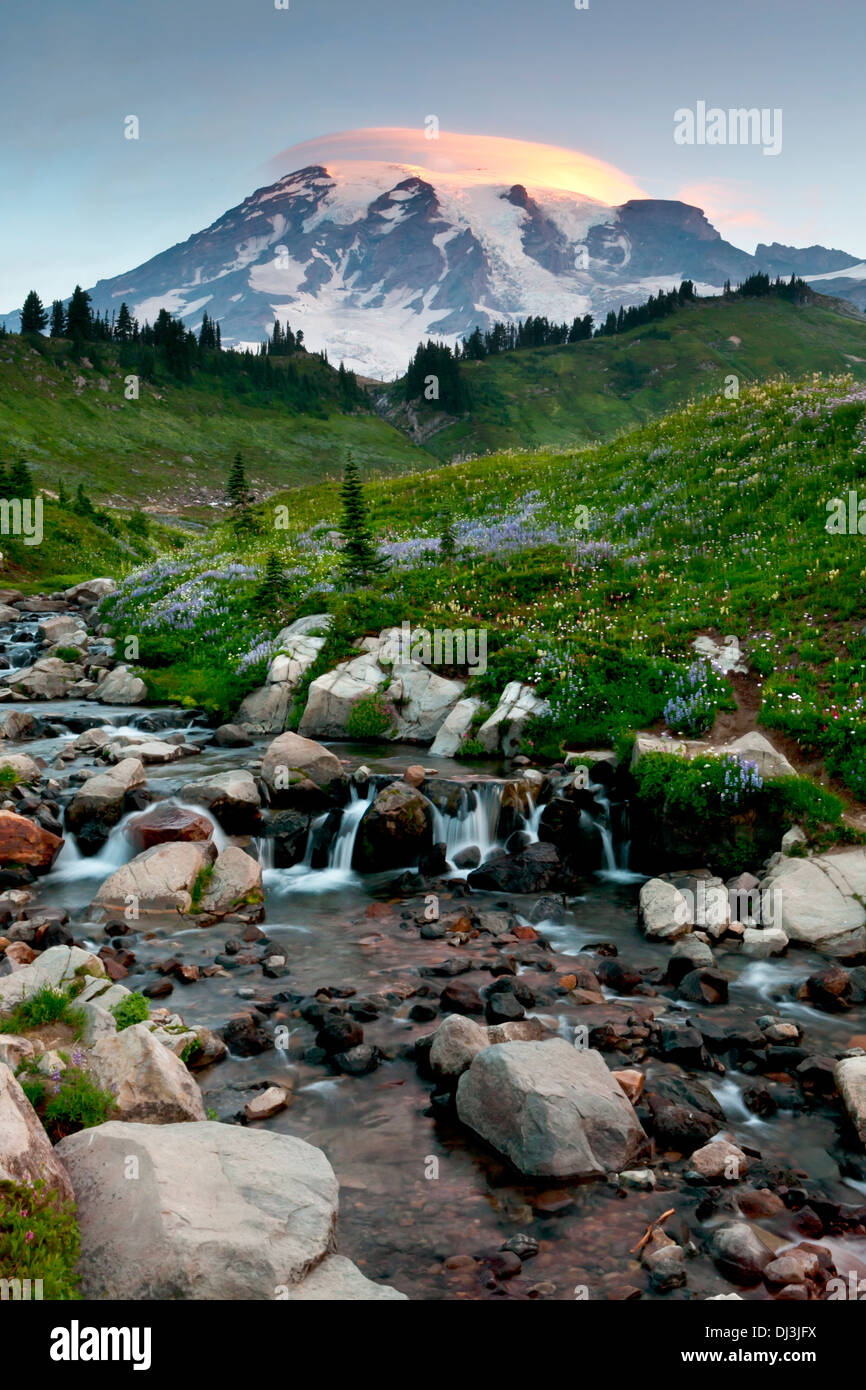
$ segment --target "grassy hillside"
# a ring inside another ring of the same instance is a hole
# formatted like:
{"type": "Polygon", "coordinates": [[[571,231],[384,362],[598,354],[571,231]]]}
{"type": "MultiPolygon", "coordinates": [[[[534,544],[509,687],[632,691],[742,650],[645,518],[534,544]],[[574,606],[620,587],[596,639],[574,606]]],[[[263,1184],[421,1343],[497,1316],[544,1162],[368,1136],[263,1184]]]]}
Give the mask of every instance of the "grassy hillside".
{"type": "MultiPolygon", "coordinates": [[[[512,448],[561,447],[577,442],[601,441],[654,418],[697,396],[720,393],[726,376],[736,374],[742,386],[782,373],[796,378],[812,372],[851,372],[856,379],[866,379],[866,318],[834,310],[827,301],[799,307],[784,299],[707,300],[685,306],[668,319],[609,338],[597,338],[576,344],[516,351],[460,365],[470,401],[467,416],[451,423],[422,402],[412,408],[425,448],[442,460],[512,448]]],[[[398,382],[387,391],[385,417],[407,430],[412,430],[398,382]]]]}
{"type": "Polygon", "coordinates": [[[348,653],[352,637],[406,620],[441,627],[487,628],[490,669],[471,685],[488,702],[512,678],[534,679],[551,702],[551,715],[532,732],[532,751],[556,755],[562,747],[596,747],[636,728],[666,723],[675,732],[698,734],[732,703],[731,688],[694,659],[690,645],[696,634],[737,634],[749,655],[755,712],[763,724],[797,740],[853,792],[866,799],[866,637],[862,636],[866,557],[862,536],[828,531],[828,500],[856,489],[866,499],[866,388],[848,377],[762,383],[729,400],[718,394],[601,446],[575,450],[496,455],[368,486],[373,524],[391,568],[360,594],[340,590],[339,553],[331,528],[340,516],[336,486],[321,485],[289,495],[292,531],[275,533],[262,512],[260,534],[239,541],[225,524],[214,529],[193,555],[133,575],[108,610],[118,632],[146,632],[141,658],[156,693],[205,702],[224,713],[243,691],[261,683],[278,629],[293,616],[330,610],[338,619],[315,674],[348,653]],[[254,599],[264,557],[276,547],[286,570],[282,598],[257,611],[254,599]],[[446,515],[456,525],[458,556],[442,563],[437,542],[446,515]]]}
{"type": "MultiPolygon", "coordinates": [[[[141,383],[139,400],[125,400],[122,350],[102,344],[87,345],[80,360],[73,356],[70,345],[43,339],[35,346],[17,335],[0,339],[0,458],[23,458],[34,467],[38,484],[55,489],[60,475],[71,492],[80,481],[95,499],[211,518],[213,502],[219,502],[234,452],[242,450],[253,486],[265,492],[340,473],[347,452],[352,451],[363,471],[398,472],[422,467],[435,461],[374,413],[340,414],[334,402],[326,402],[327,416],[294,413],[277,400],[260,397],[253,388],[242,394],[217,376],[200,373],[187,385],[164,379],[141,383]]],[[[289,359],[304,373],[331,371],[313,356],[289,359]]]]}

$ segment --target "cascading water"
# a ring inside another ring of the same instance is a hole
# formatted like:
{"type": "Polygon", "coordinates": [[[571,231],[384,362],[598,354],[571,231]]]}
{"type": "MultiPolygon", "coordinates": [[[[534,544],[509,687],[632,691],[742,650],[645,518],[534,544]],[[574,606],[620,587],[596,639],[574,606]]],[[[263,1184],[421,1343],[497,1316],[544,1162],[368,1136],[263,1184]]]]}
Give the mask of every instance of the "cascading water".
{"type": "Polygon", "coordinates": [[[502,784],[494,782],[480,784],[469,790],[461,788],[457,813],[442,812],[434,807],[434,841],[445,844],[447,861],[454,867],[454,858],[462,851],[473,847],[478,849],[481,863],[498,845],[496,834],[501,805],[502,784]]]}
{"type": "Polygon", "coordinates": [[[366,799],[361,799],[353,785],[349,804],[345,809],[337,832],[329,846],[326,866],[322,869],[313,869],[312,864],[318,836],[330,813],[318,817],[311,823],[303,862],[287,870],[266,869],[267,883],[278,892],[307,891],[327,891],[357,882],[352,866],[356,836],[364,815],[375,799],[372,790],[366,799]]]}

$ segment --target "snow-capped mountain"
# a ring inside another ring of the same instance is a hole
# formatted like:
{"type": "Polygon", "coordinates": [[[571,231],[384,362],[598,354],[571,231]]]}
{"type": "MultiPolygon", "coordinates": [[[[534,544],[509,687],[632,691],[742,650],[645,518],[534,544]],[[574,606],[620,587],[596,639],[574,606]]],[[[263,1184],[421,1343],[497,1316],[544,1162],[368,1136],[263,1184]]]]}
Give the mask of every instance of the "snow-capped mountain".
{"type": "Polygon", "coordinates": [[[163,306],[197,329],[204,311],[220,321],[224,345],[259,344],[277,318],[304,332],[306,344],[366,376],[388,378],[402,373],[420,340],[432,336],[454,342],[480,324],[541,314],[562,321],[591,312],[596,318],[691,277],[700,293],[713,293],[759,269],[803,276],[824,293],[846,295],[861,303],[866,286],[866,265],[843,252],[762,245],[754,257],[723,240],[699,209],[680,202],[633,198],[615,206],[566,189],[490,178],[384,161],[331,160],[298,169],[261,188],[206,229],[124,275],[98,282],[91,290],[94,309],[115,311],[124,300],[139,321],[152,321],[163,306]]]}

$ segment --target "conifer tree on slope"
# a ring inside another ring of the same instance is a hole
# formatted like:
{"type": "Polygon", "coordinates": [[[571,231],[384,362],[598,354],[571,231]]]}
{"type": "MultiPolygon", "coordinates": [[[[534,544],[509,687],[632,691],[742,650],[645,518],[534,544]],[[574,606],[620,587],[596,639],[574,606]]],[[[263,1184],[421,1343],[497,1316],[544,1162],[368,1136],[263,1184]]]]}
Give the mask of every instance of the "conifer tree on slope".
{"type": "Polygon", "coordinates": [[[48,317],[41,300],[35,290],[31,290],[26,297],[20,313],[20,330],[22,334],[33,333],[41,333],[48,323],[48,317]]]}
{"type": "Polygon", "coordinates": [[[367,520],[367,512],[359,470],[351,455],[347,461],[340,493],[343,510],[341,533],[344,539],[344,545],[341,557],[341,567],[344,578],[348,584],[362,583],[385,570],[385,560],[379,553],[370,533],[367,520]]]}

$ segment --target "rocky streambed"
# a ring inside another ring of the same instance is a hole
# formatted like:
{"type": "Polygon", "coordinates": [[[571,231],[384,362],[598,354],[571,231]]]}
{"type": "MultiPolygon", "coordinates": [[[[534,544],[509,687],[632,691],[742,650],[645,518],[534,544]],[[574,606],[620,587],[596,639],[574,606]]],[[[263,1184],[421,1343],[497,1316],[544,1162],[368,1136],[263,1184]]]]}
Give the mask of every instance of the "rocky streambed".
{"type": "MultiPolygon", "coordinates": [[[[18,770],[0,814],[0,1012],[40,978],[71,979],[86,959],[84,1054],[117,1096],[119,1114],[100,1128],[96,1160],[83,1132],[63,1139],[54,1152],[76,1191],[88,1259],[123,1227],[116,1213],[145,1217],[176,1285],[115,1249],[115,1296],[258,1297],[365,1298],[402,1294],[411,1298],[846,1298],[866,1274],[866,976],[858,934],[859,850],[813,862],[781,855],[724,884],[703,865],[657,864],[657,878],[628,872],[629,813],[623,771],[606,752],[583,755],[589,775],[494,761],[473,770],[396,745],[357,747],[208,727],[185,712],[95,703],[86,689],[59,699],[17,700],[1,713],[0,763],[18,770]],[[175,1249],[135,1188],[119,1181],[113,1155],[122,1149],[149,1165],[192,1229],[223,1225],[219,1258],[175,1249]],[[150,1018],[118,1033],[112,1010],[130,990],[147,998],[150,1018]],[[249,1188],[293,1196],[275,1235],[266,1199],[254,1212],[249,1246],[249,1188]],[[298,1195],[309,1181],[315,1191],[313,1226],[297,1236],[298,1195]],[[244,1294],[230,1269],[244,1255],[257,1269],[244,1294]],[[761,890],[782,892],[775,919],[762,919],[761,890]]],[[[0,1036],[0,1057],[10,1072],[58,1051],[57,1039],[0,1036]]]]}

